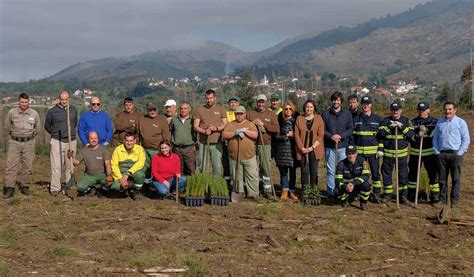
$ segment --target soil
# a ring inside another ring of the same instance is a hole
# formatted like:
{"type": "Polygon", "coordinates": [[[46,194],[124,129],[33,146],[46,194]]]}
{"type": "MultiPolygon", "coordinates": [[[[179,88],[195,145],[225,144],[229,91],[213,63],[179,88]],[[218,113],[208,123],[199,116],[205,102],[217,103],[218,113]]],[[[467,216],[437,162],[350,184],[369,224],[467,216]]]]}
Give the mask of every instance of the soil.
{"type": "MultiPolygon", "coordinates": [[[[186,269],[185,275],[343,275],[387,275],[474,274],[474,226],[439,225],[436,218],[441,209],[421,202],[417,210],[406,204],[397,209],[394,202],[388,205],[369,203],[369,211],[361,211],[355,201],[348,209],[337,205],[310,206],[292,203],[243,201],[224,206],[187,207],[168,199],[162,200],[141,196],[136,199],[122,198],[75,197],[73,201],[63,195],[54,198],[48,195],[47,186],[49,179],[49,158],[42,155],[35,160],[32,196],[26,197],[16,191],[14,199],[0,200],[0,275],[23,275],[36,274],[46,276],[119,272],[126,275],[140,275],[139,269],[157,267],[186,269]]],[[[474,221],[474,175],[472,171],[474,143],[472,143],[463,163],[461,199],[457,207],[450,212],[454,218],[474,221]]],[[[474,122],[472,115],[465,115],[470,125],[471,138],[473,138],[474,122]]],[[[5,154],[0,159],[0,173],[5,170],[5,154]]],[[[320,177],[325,175],[324,168],[320,167],[320,177]]],[[[320,188],[324,183],[324,178],[320,179],[320,188]]]]}

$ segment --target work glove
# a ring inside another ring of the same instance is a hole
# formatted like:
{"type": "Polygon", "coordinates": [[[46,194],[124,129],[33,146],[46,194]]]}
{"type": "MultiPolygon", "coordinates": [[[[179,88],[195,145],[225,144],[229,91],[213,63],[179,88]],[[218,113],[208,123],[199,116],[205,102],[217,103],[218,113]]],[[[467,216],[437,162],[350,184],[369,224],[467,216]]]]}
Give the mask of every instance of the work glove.
{"type": "Polygon", "coordinates": [[[240,134],[243,130],[243,128],[239,128],[235,130],[234,135],[236,136],[240,136],[240,134]]]}
{"type": "Polygon", "coordinates": [[[397,121],[392,121],[391,119],[390,123],[390,127],[393,128],[395,128],[402,129],[403,125],[401,122],[397,121]]]}
{"type": "Polygon", "coordinates": [[[380,158],[384,156],[384,152],[382,151],[378,151],[376,155],[376,158],[380,158]]]}
{"type": "Polygon", "coordinates": [[[263,135],[266,131],[265,128],[262,126],[257,126],[259,130],[259,133],[260,131],[263,135]]]}
{"type": "Polygon", "coordinates": [[[69,157],[69,159],[73,157],[74,153],[74,151],[72,150],[67,150],[67,155],[66,153],[67,157],[68,159],[69,157]]]}
{"type": "Polygon", "coordinates": [[[419,134],[418,134],[420,138],[422,137],[426,137],[427,135],[427,131],[428,131],[425,125],[420,125],[419,128],[419,134]]]}
{"type": "Polygon", "coordinates": [[[107,187],[111,187],[114,180],[113,181],[113,176],[111,175],[107,175],[105,181],[105,186],[107,187]]]}

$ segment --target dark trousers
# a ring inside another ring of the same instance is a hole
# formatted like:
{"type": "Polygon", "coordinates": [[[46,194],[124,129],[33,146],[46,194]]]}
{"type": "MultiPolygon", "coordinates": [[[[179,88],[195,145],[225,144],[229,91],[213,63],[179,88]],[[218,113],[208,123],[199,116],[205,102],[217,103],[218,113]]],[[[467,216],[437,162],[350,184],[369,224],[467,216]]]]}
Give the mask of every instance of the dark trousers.
{"type": "Polygon", "coordinates": [[[372,184],[373,184],[373,189],[374,193],[380,193],[381,189],[381,181],[379,169],[379,158],[376,157],[376,155],[362,155],[367,161],[370,167],[372,184]]]}
{"type": "Polygon", "coordinates": [[[451,197],[451,203],[456,204],[459,199],[459,195],[461,184],[461,165],[463,160],[463,156],[459,156],[454,153],[441,153],[438,155],[439,177],[439,183],[441,192],[440,195],[440,199],[442,202],[447,203],[448,181],[448,177],[451,173],[452,184],[451,197]]]}
{"type": "MultiPolygon", "coordinates": [[[[388,157],[384,156],[381,169],[383,181],[384,191],[385,194],[392,194],[393,192],[392,177],[392,173],[395,167],[395,158],[388,157]]],[[[401,195],[407,196],[408,191],[407,190],[407,185],[408,165],[407,156],[403,157],[398,157],[398,170],[399,190],[401,195]]]]}
{"type": "Polygon", "coordinates": [[[319,160],[316,160],[316,158],[313,150],[312,152],[308,154],[308,158],[306,160],[306,156],[303,156],[303,158],[301,162],[302,165],[301,170],[301,181],[303,190],[305,186],[309,185],[313,186],[317,186],[318,182],[318,168],[319,160]]]}
{"type": "Polygon", "coordinates": [[[182,147],[174,146],[173,148],[173,152],[177,154],[180,158],[181,166],[181,171],[183,175],[189,176],[195,172],[196,170],[196,152],[195,145],[191,145],[189,146],[182,147]]]}
{"type": "MultiPolygon", "coordinates": [[[[430,155],[426,156],[422,156],[421,160],[422,166],[423,164],[428,174],[430,189],[430,194],[432,199],[437,198],[439,194],[438,177],[438,158],[434,155],[430,155]]],[[[418,170],[418,162],[419,156],[415,155],[410,155],[409,164],[408,182],[408,186],[410,191],[416,191],[416,182],[418,170]]]]}

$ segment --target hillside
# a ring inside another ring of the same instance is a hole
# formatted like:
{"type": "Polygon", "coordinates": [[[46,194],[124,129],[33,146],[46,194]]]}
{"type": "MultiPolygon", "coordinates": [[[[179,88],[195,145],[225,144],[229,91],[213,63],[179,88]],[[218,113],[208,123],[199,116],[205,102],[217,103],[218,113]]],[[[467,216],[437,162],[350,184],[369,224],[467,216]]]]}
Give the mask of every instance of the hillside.
{"type": "Polygon", "coordinates": [[[474,6],[473,1],[461,0],[457,1],[437,0],[414,8],[400,14],[370,21],[353,27],[342,27],[322,33],[314,37],[301,40],[285,47],[280,51],[269,57],[259,61],[260,68],[259,72],[265,73],[279,66],[281,71],[289,72],[290,68],[302,70],[329,71],[341,75],[367,75],[378,70],[384,72],[390,77],[413,78],[418,77],[422,79],[441,82],[445,80],[452,81],[457,81],[469,57],[469,14],[474,12],[474,6]]]}
{"type": "Polygon", "coordinates": [[[53,81],[64,80],[75,78],[86,79],[123,78],[123,77],[144,76],[150,75],[162,78],[173,77],[181,77],[193,75],[208,76],[218,76],[233,71],[235,67],[244,65],[254,61],[254,53],[248,53],[236,48],[223,43],[208,41],[200,45],[188,49],[172,50],[162,50],[145,53],[125,58],[108,58],[90,61],[73,65],[61,71],[48,79],[53,81]]]}
{"type": "Polygon", "coordinates": [[[237,68],[252,66],[259,78],[265,74],[290,75],[294,72],[333,72],[340,76],[367,76],[373,72],[384,72],[388,78],[424,79],[440,83],[444,81],[459,81],[459,76],[469,59],[469,40],[470,14],[474,13],[474,0],[435,0],[425,4],[419,5],[399,14],[383,16],[352,27],[341,27],[313,35],[305,35],[284,41],[270,48],[257,52],[246,52],[223,43],[208,41],[200,45],[180,50],[163,50],[145,53],[125,58],[108,58],[75,64],[57,73],[48,79],[53,81],[73,79],[99,80],[109,78],[137,77],[150,76],[161,78],[197,75],[202,77],[217,76],[231,73],[237,68]]]}

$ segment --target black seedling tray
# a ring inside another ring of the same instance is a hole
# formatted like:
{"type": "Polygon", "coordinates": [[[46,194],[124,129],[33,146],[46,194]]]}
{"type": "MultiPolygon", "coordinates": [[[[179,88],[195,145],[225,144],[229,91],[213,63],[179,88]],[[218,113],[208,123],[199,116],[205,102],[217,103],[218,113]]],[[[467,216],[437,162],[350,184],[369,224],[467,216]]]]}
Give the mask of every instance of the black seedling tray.
{"type": "Polygon", "coordinates": [[[301,202],[303,205],[307,205],[318,206],[321,204],[321,198],[303,198],[301,202]]]}
{"type": "Polygon", "coordinates": [[[197,206],[203,206],[205,198],[203,197],[185,197],[185,205],[188,206],[194,207],[197,206]]]}
{"type": "Polygon", "coordinates": [[[228,196],[212,196],[210,197],[211,205],[223,206],[227,206],[228,205],[230,200],[228,196]]]}

